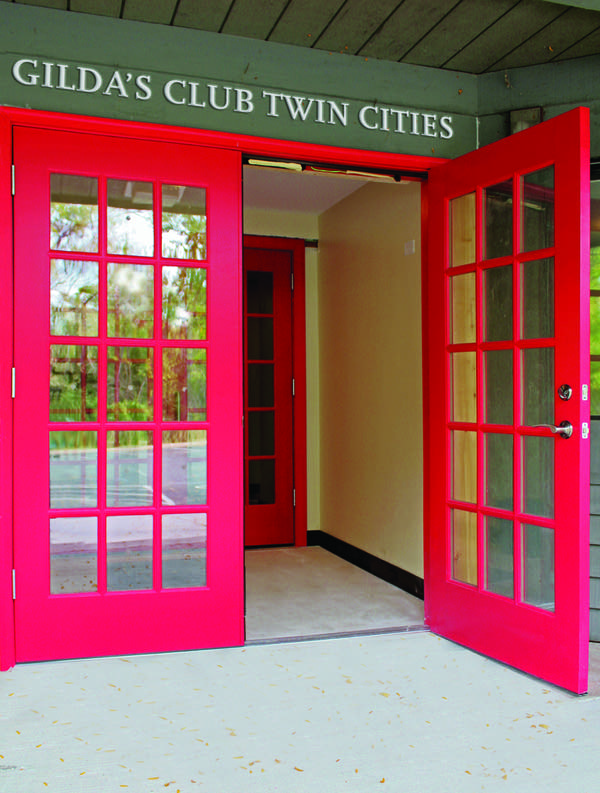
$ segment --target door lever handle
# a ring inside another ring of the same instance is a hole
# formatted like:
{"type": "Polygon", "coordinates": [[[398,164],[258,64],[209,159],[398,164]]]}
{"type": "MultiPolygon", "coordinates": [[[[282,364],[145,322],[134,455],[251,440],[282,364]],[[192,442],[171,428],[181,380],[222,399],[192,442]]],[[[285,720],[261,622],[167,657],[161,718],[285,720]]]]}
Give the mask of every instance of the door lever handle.
{"type": "Polygon", "coordinates": [[[558,425],[548,424],[543,424],[529,425],[535,428],[545,428],[550,430],[554,434],[556,434],[566,439],[571,437],[573,432],[573,425],[569,421],[565,420],[558,425]]]}

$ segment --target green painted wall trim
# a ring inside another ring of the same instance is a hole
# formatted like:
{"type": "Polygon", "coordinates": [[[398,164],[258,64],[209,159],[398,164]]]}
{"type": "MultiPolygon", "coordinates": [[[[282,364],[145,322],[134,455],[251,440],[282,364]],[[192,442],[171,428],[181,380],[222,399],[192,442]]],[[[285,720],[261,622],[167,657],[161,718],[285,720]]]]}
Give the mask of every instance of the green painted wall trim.
{"type": "Polygon", "coordinates": [[[600,55],[529,67],[490,73],[479,76],[479,99],[477,113],[483,115],[536,106],[551,106],[555,104],[587,105],[600,98],[600,55]]]}
{"type": "Polygon", "coordinates": [[[0,104],[237,133],[370,150],[453,157],[510,133],[509,111],[541,105],[546,119],[580,104],[591,108],[593,158],[600,156],[600,55],[478,76],[381,61],[187,29],[68,12],[13,3],[0,3],[0,104]],[[23,65],[23,79],[37,80],[38,85],[21,85],[10,72],[19,58],[37,62],[23,65]],[[443,117],[452,116],[452,137],[444,137],[443,117]],[[43,87],[45,68],[49,69],[51,88],[43,87]],[[89,90],[99,78],[102,86],[96,91],[89,90]],[[170,95],[170,102],[163,92],[171,80],[170,95]],[[228,107],[222,111],[210,106],[211,92],[214,105],[228,107]]]}
{"type": "Polygon", "coordinates": [[[197,31],[12,4],[0,3],[0,104],[176,125],[375,150],[453,157],[476,146],[477,77],[318,51],[197,31]],[[10,73],[15,62],[25,57],[36,62],[22,65],[21,80],[38,84],[22,85],[10,73]],[[210,107],[208,84],[215,84],[213,105],[228,106],[222,111],[210,107]],[[452,137],[446,131],[442,117],[452,116],[452,137]],[[298,111],[298,100],[303,111],[313,99],[305,121],[298,111]],[[96,91],[89,91],[100,78],[102,86],[96,91]],[[88,68],[83,77],[77,67],[88,68]],[[272,96],[284,92],[289,98],[272,96]]]}
{"type": "Polygon", "coordinates": [[[480,75],[478,90],[478,112],[480,120],[480,145],[484,145],[510,133],[510,111],[531,107],[541,107],[543,119],[551,118],[578,106],[590,107],[591,143],[591,154],[593,159],[600,159],[600,54],[573,60],[480,75]]]}

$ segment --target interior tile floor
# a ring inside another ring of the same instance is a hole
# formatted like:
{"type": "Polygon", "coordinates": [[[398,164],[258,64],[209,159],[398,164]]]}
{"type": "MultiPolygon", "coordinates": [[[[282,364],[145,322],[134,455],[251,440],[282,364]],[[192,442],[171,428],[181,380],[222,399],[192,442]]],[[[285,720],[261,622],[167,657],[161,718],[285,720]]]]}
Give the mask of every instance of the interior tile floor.
{"type": "Polygon", "coordinates": [[[382,630],[418,629],[424,622],[424,610],[422,601],[331,553],[319,546],[299,548],[250,549],[246,551],[246,638],[248,642],[282,638],[354,633],[382,630]]]}

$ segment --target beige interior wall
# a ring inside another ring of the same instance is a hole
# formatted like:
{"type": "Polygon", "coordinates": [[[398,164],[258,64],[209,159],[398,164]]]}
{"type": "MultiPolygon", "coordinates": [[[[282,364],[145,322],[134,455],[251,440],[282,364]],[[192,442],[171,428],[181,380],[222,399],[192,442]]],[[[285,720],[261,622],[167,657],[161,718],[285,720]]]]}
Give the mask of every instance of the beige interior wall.
{"type": "Polygon", "coordinates": [[[321,507],[321,529],[416,575],[423,576],[423,492],[420,187],[417,183],[405,185],[370,183],[321,215],[319,225],[319,271],[321,507]]]}
{"type": "MultiPolygon", "coordinates": [[[[320,458],[319,443],[320,433],[319,388],[318,289],[317,277],[318,253],[317,248],[306,247],[305,254],[306,294],[306,354],[307,378],[307,530],[316,530],[320,528],[320,458]]],[[[276,212],[271,210],[245,209],[243,224],[245,234],[305,239],[314,240],[318,238],[318,218],[316,214],[284,212],[276,212]]]]}

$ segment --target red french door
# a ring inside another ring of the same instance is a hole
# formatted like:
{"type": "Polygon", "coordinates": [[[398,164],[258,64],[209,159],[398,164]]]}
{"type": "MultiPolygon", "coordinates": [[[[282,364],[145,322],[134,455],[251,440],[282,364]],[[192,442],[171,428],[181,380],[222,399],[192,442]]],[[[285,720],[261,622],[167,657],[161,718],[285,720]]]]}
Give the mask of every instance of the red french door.
{"type": "Polygon", "coordinates": [[[429,322],[429,525],[426,612],[432,631],[578,693],[587,690],[589,606],[589,309],[587,291],[589,263],[589,116],[580,108],[430,171],[428,306],[429,322]]]}
{"type": "Polygon", "coordinates": [[[294,540],[293,445],[292,322],[292,251],[244,245],[244,313],[245,331],[244,346],[245,368],[245,444],[246,488],[245,501],[245,545],[250,546],[293,544],[294,540]]]}
{"type": "Polygon", "coordinates": [[[240,155],[183,144],[16,127],[14,138],[16,173],[15,218],[15,496],[16,652],[18,661],[242,644],[243,640],[242,430],[240,155]]]}

